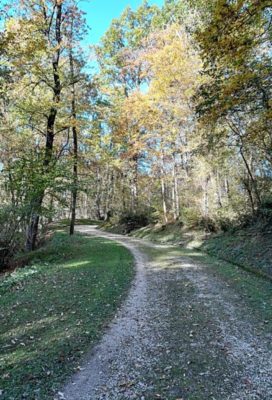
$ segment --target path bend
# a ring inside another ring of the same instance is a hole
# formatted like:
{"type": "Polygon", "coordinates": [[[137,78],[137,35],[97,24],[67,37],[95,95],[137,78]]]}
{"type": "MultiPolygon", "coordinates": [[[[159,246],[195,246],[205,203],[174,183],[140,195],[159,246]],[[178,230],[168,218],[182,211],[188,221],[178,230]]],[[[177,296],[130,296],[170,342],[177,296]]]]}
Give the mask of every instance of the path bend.
{"type": "Polygon", "coordinates": [[[86,357],[80,369],[63,388],[60,398],[67,400],[149,400],[153,399],[176,400],[272,400],[272,374],[271,335],[263,334],[250,319],[250,310],[245,310],[239,303],[239,295],[228,285],[205,266],[193,261],[189,257],[180,256],[174,248],[154,244],[138,239],[107,233],[92,226],[80,226],[76,229],[82,233],[112,239],[127,247],[134,255],[137,270],[135,278],[127,298],[100,342],[86,357]]]}

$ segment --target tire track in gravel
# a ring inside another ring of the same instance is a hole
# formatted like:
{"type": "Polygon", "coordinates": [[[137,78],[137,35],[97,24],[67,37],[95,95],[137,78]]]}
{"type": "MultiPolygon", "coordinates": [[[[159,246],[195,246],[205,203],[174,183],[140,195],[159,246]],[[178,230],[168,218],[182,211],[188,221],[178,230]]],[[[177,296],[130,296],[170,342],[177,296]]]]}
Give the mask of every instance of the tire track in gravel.
{"type": "Polygon", "coordinates": [[[114,319],[98,345],[87,355],[80,371],[73,376],[63,389],[60,398],[67,400],[124,400],[129,399],[150,400],[154,399],[175,400],[179,399],[188,400],[272,400],[272,374],[271,347],[268,339],[256,335],[254,324],[249,322],[245,310],[239,309],[239,300],[231,288],[208,272],[203,266],[186,257],[178,257],[173,249],[143,241],[100,231],[90,226],[81,226],[77,228],[79,232],[116,240],[130,250],[134,255],[137,272],[128,297],[114,319]],[[160,253],[159,257],[150,255],[149,248],[160,253]]]}

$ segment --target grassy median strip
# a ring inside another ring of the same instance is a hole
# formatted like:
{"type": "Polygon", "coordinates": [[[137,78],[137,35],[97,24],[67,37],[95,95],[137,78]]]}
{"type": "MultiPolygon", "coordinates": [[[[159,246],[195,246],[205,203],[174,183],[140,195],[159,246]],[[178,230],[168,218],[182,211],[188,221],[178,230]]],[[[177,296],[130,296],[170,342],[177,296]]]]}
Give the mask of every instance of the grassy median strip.
{"type": "Polygon", "coordinates": [[[97,342],[107,324],[114,315],[128,289],[134,274],[133,259],[129,251],[117,243],[101,238],[96,238],[80,235],[69,237],[65,232],[57,232],[46,246],[34,253],[30,265],[0,278],[0,385],[1,400],[22,399],[51,399],[65,378],[79,368],[79,361],[85,351],[97,342]]]}

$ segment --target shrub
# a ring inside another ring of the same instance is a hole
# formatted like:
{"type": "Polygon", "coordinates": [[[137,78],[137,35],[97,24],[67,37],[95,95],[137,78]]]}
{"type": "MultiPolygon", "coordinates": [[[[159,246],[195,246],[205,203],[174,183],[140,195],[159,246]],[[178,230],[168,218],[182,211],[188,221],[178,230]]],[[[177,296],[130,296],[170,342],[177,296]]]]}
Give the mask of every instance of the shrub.
{"type": "Polygon", "coordinates": [[[199,221],[198,226],[203,229],[207,232],[211,233],[215,233],[215,232],[219,231],[219,227],[218,223],[211,218],[209,217],[205,217],[203,216],[199,221]]]}
{"type": "Polygon", "coordinates": [[[123,226],[124,230],[125,233],[129,233],[134,230],[146,226],[152,222],[152,218],[147,214],[143,213],[136,213],[128,212],[120,217],[119,223],[123,226]]]}
{"type": "Polygon", "coordinates": [[[24,223],[23,218],[19,209],[11,206],[5,206],[0,209],[0,223],[1,227],[0,234],[0,270],[5,268],[8,266],[9,262],[15,253],[23,249],[24,235],[24,223]]]}
{"type": "Polygon", "coordinates": [[[263,217],[268,219],[269,222],[272,222],[272,198],[268,198],[264,199],[258,211],[258,215],[259,214],[263,217]]]}

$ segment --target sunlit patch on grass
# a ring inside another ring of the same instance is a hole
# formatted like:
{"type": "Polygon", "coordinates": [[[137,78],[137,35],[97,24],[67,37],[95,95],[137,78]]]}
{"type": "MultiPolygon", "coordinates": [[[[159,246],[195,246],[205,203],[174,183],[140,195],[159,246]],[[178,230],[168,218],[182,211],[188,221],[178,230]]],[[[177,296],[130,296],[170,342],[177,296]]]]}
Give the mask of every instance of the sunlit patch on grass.
{"type": "Polygon", "coordinates": [[[46,246],[33,253],[31,265],[2,278],[0,286],[0,299],[1,303],[0,318],[0,388],[4,399],[20,399],[23,392],[25,398],[42,400],[52,398],[59,385],[74,371],[83,353],[101,337],[104,328],[115,313],[123,298],[134,275],[133,258],[127,249],[111,241],[80,235],[70,237],[62,232],[57,232],[46,246]]]}
{"type": "Polygon", "coordinates": [[[90,265],[90,261],[81,261],[81,262],[65,263],[63,266],[63,268],[76,268],[84,265],[89,267],[90,265]]]}

